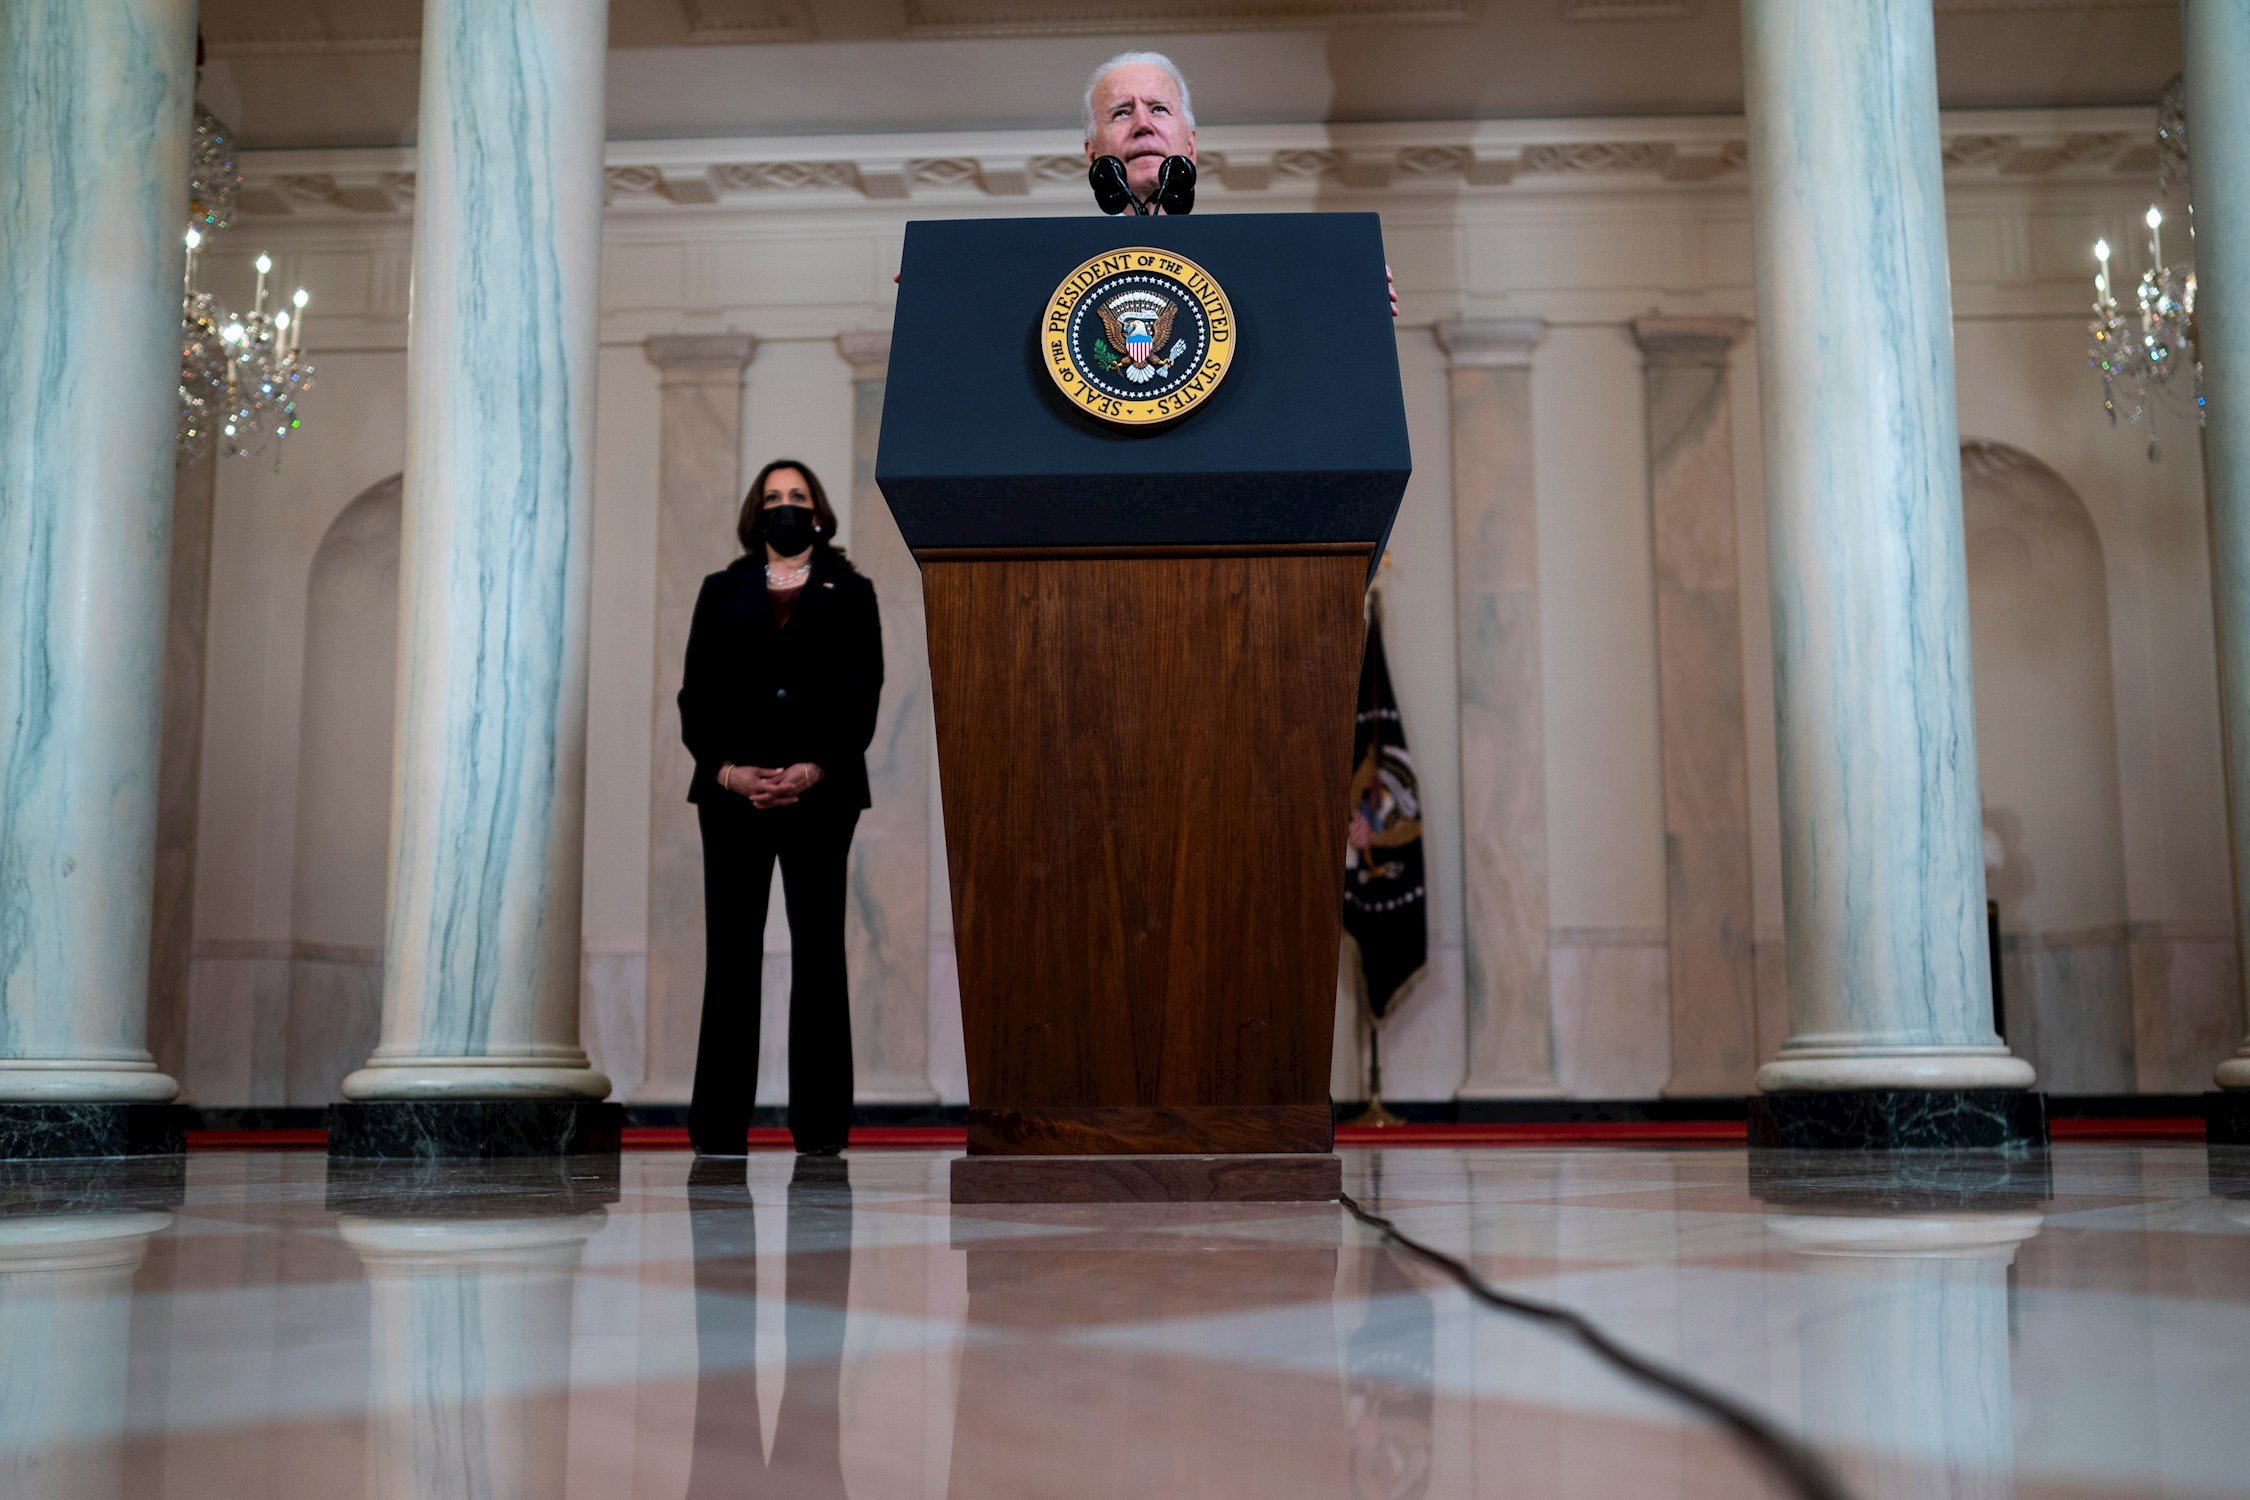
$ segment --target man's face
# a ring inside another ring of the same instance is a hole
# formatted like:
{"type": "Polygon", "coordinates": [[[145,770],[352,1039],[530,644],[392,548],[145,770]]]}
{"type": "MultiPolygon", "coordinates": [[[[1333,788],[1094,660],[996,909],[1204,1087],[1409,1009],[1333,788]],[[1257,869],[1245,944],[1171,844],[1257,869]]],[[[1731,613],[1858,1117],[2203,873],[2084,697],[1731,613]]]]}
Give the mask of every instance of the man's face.
{"type": "Polygon", "coordinates": [[[1088,165],[1104,154],[1124,160],[1129,186],[1143,199],[1154,191],[1160,165],[1167,156],[1179,155],[1196,160],[1195,134],[1182,113],[1173,79],[1163,68],[1150,64],[1129,64],[1112,69],[1098,82],[1093,95],[1094,133],[1086,143],[1088,165]]]}

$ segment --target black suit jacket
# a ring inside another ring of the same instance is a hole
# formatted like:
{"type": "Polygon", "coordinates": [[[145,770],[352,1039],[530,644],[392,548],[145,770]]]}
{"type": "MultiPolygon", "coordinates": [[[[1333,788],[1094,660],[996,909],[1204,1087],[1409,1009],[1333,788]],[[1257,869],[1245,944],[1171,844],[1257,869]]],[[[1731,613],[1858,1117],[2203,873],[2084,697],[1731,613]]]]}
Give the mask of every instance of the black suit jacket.
{"type": "Polygon", "coordinates": [[[802,798],[802,804],[864,810],[870,801],[865,752],[873,736],[883,672],[877,600],[869,581],[823,547],[818,550],[785,629],[776,625],[765,582],[762,557],[745,557],[705,579],[694,611],[679,697],[683,741],[697,762],[688,797],[691,803],[736,796],[718,787],[716,773],[726,763],[774,768],[808,761],[821,767],[824,777],[802,798]]]}

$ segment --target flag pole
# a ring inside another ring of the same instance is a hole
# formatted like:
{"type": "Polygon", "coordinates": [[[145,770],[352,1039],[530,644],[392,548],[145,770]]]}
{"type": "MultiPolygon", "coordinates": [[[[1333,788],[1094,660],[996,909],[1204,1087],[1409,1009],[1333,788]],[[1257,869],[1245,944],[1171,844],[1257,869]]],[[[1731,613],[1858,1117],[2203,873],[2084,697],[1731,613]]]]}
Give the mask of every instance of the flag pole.
{"type": "Polygon", "coordinates": [[[1407,1123],[1387,1109],[1381,1095],[1380,1048],[1381,1021],[1370,1014],[1368,1086],[1368,1101],[1364,1109],[1343,1123],[1348,1126],[1383,1128],[1407,1123]]]}

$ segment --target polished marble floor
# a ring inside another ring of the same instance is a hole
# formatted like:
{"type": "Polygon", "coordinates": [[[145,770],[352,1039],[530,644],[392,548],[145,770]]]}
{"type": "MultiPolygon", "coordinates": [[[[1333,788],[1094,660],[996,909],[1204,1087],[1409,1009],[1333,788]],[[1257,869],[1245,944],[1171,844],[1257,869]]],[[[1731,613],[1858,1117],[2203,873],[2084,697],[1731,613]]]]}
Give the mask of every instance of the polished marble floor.
{"type": "MultiPolygon", "coordinates": [[[[0,1496],[8,1500],[678,1500],[682,1497],[1361,1497],[1754,1496],[1784,1493],[1731,1438],[1551,1333],[1484,1308],[1332,1207],[949,1208],[946,1152],[869,1151],[826,1173],[780,1153],[699,1165],[680,1152],[629,1153],[620,1164],[330,1168],[316,1153],[198,1154],[179,1164],[0,1165],[0,1496]]],[[[1804,1160],[1773,1173],[1729,1149],[1402,1149],[1346,1152],[1347,1190],[1509,1290],[1584,1311],[1627,1344],[1729,1392],[1818,1449],[1852,1496],[2233,1496],[2250,1493],[2250,1168],[2191,1146],[2074,1145],[2015,1168],[1938,1161],[1904,1178],[1847,1161],[1804,1160]]]]}

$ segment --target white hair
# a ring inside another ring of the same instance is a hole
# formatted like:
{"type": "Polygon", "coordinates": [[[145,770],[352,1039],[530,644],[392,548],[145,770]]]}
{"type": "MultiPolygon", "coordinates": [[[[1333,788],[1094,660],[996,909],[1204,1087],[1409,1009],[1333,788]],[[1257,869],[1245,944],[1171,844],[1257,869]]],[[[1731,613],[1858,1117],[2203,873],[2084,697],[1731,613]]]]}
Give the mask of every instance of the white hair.
{"type": "Polygon", "coordinates": [[[1192,129],[1195,123],[1188,84],[1177,66],[1164,54],[1151,51],[1126,51],[1113,56],[1094,70],[1087,83],[1084,96],[1084,115],[1086,138],[1090,141],[1095,133],[1094,96],[1102,80],[1111,72],[1121,67],[1136,65],[1150,65],[1160,68],[1170,76],[1177,90],[1179,111],[1186,125],[1192,129]]]}

